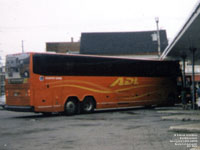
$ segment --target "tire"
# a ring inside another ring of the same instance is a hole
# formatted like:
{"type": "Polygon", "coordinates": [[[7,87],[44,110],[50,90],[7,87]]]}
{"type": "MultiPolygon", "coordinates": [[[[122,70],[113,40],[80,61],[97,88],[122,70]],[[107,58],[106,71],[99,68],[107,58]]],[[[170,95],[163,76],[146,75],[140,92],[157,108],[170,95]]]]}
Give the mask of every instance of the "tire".
{"type": "Polygon", "coordinates": [[[68,100],[65,105],[65,114],[68,115],[75,115],[77,112],[77,104],[75,100],[68,100]]]}
{"type": "Polygon", "coordinates": [[[144,105],[145,109],[154,109],[154,106],[150,105],[145,105],[145,107],[144,105]]]}
{"type": "Polygon", "coordinates": [[[85,113],[90,113],[94,112],[95,104],[95,102],[93,98],[92,97],[89,97],[85,98],[85,99],[82,104],[82,112],[85,113]]]}
{"type": "Polygon", "coordinates": [[[42,115],[46,117],[51,116],[52,116],[52,113],[50,112],[42,112],[42,115]]]}
{"type": "Polygon", "coordinates": [[[174,106],[176,101],[176,99],[175,94],[171,93],[172,94],[169,94],[167,99],[168,101],[167,106],[174,106]]]}

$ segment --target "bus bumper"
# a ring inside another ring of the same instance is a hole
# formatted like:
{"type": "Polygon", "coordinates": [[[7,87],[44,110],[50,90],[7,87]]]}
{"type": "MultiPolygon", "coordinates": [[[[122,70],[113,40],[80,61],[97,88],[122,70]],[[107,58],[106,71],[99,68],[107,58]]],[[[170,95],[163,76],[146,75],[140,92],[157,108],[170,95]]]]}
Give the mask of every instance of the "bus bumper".
{"type": "Polygon", "coordinates": [[[11,111],[24,112],[34,112],[34,107],[30,106],[12,106],[4,105],[4,109],[7,110],[11,111]]]}

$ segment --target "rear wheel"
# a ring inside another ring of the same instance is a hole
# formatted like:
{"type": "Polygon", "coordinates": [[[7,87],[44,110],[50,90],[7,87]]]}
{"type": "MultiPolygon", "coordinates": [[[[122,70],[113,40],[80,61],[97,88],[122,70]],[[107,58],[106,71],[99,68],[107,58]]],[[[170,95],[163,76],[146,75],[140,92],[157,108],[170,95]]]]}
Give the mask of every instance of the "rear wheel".
{"type": "Polygon", "coordinates": [[[76,114],[77,110],[77,104],[75,100],[68,100],[65,105],[65,114],[68,115],[72,115],[76,114]]]}
{"type": "Polygon", "coordinates": [[[92,113],[94,110],[95,106],[95,102],[93,98],[91,97],[86,97],[82,104],[82,112],[85,113],[92,113]]]}

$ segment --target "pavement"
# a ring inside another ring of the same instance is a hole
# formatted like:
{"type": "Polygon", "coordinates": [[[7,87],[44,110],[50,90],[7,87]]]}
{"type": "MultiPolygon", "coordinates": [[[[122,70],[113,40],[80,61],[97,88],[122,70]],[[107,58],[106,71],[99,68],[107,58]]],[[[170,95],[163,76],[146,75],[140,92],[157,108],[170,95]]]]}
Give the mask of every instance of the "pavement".
{"type": "MultiPolygon", "coordinates": [[[[157,107],[150,109],[141,108],[114,110],[105,110],[97,111],[92,114],[84,114],[72,116],[65,116],[58,114],[50,116],[45,116],[38,114],[23,112],[0,111],[0,133],[1,137],[0,144],[0,150],[14,150],[18,149],[23,150],[36,150],[47,149],[52,150],[57,149],[64,150],[68,149],[79,150],[99,150],[103,149],[116,150],[158,150],[165,149],[170,150],[174,149],[179,150],[200,150],[200,110],[183,110],[180,104],[173,107],[157,107]]],[[[1,101],[5,101],[4,97],[1,97],[1,101]]]]}
{"type": "MultiPolygon", "coordinates": [[[[142,108],[117,109],[96,111],[91,114],[83,114],[72,116],[64,116],[59,114],[55,114],[51,116],[44,116],[41,114],[37,114],[25,112],[0,111],[0,133],[1,137],[0,144],[0,150],[46,150],[44,149],[53,150],[57,149],[62,150],[109,150],[187,150],[194,148],[189,145],[193,142],[185,143],[177,141],[182,137],[175,136],[176,133],[168,132],[170,126],[180,125],[180,121],[165,121],[161,120],[162,114],[157,113],[157,110],[153,109],[146,109],[142,108]]],[[[200,146],[200,143],[194,142],[195,146],[200,146]]],[[[174,107],[168,107],[168,109],[174,109],[174,107]]],[[[200,137],[200,134],[194,134],[199,137],[200,137]]]]}
{"type": "Polygon", "coordinates": [[[200,150],[200,146],[196,147],[189,150],[200,150]]]}
{"type": "MultiPolygon", "coordinates": [[[[162,119],[162,120],[166,120],[181,121],[181,123],[180,125],[172,126],[169,127],[169,131],[180,132],[198,133],[200,133],[200,110],[182,110],[184,109],[180,106],[182,105],[179,105],[175,107],[169,107],[171,108],[166,107],[162,107],[154,108],[158,111],[156,112],[159,113],[163,114],[162,119]]],[[[1,96],[0,97],[0,109],[3,109],[3,107],[5,103],[5,95],[1,96]]]]}
{"type": "Polygon", "coordinates": [[[180,132],[196,133],[200,133],[200,110],[183,110],[180,106],[179,108],[175,110],[173,109],[167,110],[169,109],[163,110],[165,109],[157,110],[157,112],[163,114],[162,119],[162,120],[166,120],[181,121],[180,125],[172,126],[169,127],[169,131],[180,132]]]}

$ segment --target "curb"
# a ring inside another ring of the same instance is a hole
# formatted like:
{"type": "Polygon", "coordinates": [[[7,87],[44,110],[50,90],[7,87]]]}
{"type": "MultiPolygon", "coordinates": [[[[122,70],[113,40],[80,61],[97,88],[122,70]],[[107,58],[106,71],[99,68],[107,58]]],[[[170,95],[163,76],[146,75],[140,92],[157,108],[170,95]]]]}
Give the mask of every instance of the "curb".
{"type": "Polygon", "coordinates": [[[191,150],[200,150],[200,146],[197,147],[193,148],[189,149],[191,150]]]}
{"type": "Polygon", "coordinates": [[[194,114],[196,115],[188,114],[186,115],[180,115],[166,116],[161,117],[163,121],[164,120],[174,120],[189,121],[200,121],[200,115],[194,114]]]}
{"type": "Polygon", "coordinates": [[[185,115],[190,114],[196,115],[196,114],[200,115],[200,111],[190,110],[166,110],[164,111],[157,111],[157,113],[166,114],[187,114],[185,115]]]}
{"type": "Polygon", "coordinates": [[[170,126],[169,131],[184,132],[196,133],[200,133],[200,123],[198,123],[196,124],[183,125],[175,126],[170,126]]]}

